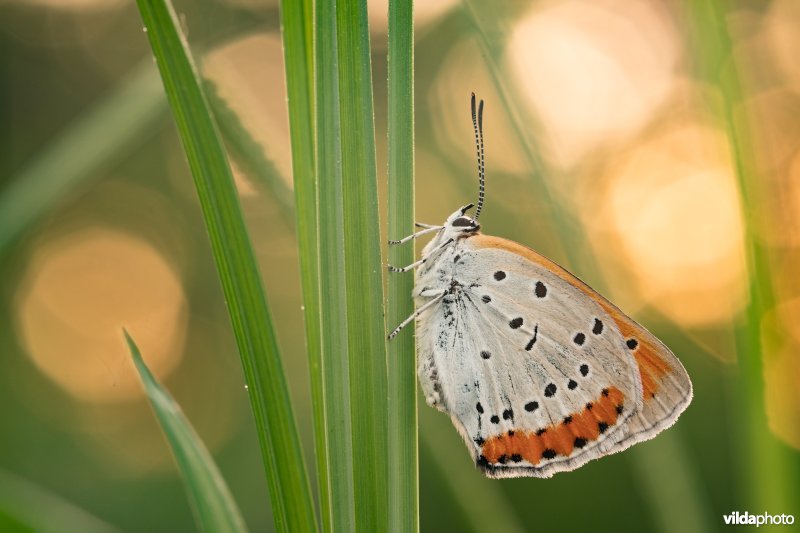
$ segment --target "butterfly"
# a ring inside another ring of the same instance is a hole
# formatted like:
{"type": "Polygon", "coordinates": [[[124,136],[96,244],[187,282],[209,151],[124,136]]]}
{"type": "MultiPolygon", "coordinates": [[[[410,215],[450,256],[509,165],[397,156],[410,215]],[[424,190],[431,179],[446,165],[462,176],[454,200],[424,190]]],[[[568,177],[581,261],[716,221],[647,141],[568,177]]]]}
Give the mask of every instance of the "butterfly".
{"type": "Polygon", "coordinates": [[[479,219],[485,196],[485,159],[483,139],[483,99],[476,114],[476,99],[472,93],[471,108],[478,163],[479,185],[478,205],[472,218],[466,213],[474,207],[471,203],[453,212],[442,225],[417,224],[421,231],[389,243],[396,246],[433,233],[419,260],[403,268],[388,267],[392,273],[416,271],[413,295],[417,309],[387,336],[392,340],[414,319],[417,323],[418,378],[427,403],[448,415],[463,438],[477,467],[488,477],[550,477],[555,473],[574,470],[591,460],[620,451],[651,438],[674,423],[692,399],[692,383],[682,364],[661,341],[574,275],[529,248],[509,240],[480,233],[479,219]]]}

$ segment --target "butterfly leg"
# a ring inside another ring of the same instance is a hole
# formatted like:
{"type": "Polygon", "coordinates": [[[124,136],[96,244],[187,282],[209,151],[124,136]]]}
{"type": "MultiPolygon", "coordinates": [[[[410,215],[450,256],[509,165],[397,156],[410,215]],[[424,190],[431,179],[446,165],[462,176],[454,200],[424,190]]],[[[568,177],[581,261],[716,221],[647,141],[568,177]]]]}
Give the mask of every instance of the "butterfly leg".
{"type": "Polygon", "coordinates": [[[399,268],[388,264],[388,269],[390,272],[399,273],[410,271],[426,262],[427,260],[441,251],[451,244],[454,241],[451,239],[441,244],[429,253],[428,255],[413,263],[404,267],[399,268]]]}
{"type": "Polygon", "coordinates": [[[420,296],[427,297],[433,297],[430,301],[426,303],[418,309],[396,327],[387,337],[390,340],[394,338],[401,330],[422,313],[443,298],[447,291],[444,289],[440,289],[436,290],[421,291],[420,296]]]}
{"type": "Polygon", "coordinates": [[[405,243],[426,234],[441,230],[444,226],[433,226],[425,225],[425,229],[398,240],[389,240],[388,243],[390,245],[396,245],[405,243]]]}

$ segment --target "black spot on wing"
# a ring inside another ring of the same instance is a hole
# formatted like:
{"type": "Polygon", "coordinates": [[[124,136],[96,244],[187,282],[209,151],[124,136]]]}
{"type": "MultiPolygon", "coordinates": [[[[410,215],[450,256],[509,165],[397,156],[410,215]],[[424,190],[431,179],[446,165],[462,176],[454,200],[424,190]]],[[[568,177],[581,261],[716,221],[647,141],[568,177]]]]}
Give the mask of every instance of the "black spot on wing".
{"type": "Polygon", "coordinates": [[[547,287],[541,281],[537,281],[535,285],[535,290],[534,288],[535,295],[539,298],[544,298],[547,294],[547,287]]]}

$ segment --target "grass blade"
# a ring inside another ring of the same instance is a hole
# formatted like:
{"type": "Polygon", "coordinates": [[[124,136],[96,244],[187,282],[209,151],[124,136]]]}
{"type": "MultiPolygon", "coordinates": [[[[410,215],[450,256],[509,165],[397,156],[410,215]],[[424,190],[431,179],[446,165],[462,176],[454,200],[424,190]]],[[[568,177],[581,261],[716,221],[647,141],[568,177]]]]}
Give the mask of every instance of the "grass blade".
{"type": "Polygon", "coordinates": [[[166,90],[195,182],[240,354],[252,406],[269,488],[276,529],[283,531],[314,531],[316,527],[311,495],[305,465],[275,336],[261,280],[245,226],[227,159],[201,87],[200,79],[190,57],[187,43],[178,30],[178,21],[171,4],[162,0],[137,0],[138,5],[166,90]]]}
{"type": "Polygon", "coordinates": [[[40,533],[54,533],[66,531],[79,531],[87,533],[118,533],[119,529],[90,514],[85,510],[65,500],[60,496],[28,480],[19,477],[6,471],[0,470],[0,531],[34,531],[40,533]]]}
{"type": "MultiPolygon", "coordinates": [[[[388,60],[388,204],[388,233],[390,239],[398,239],[414,232],[414,145],[413,0],[389,0],[388,60]]],[[[388,459],[389,531],[410,532],[419,531],[418,440],[416,378],[413,324],[388,344],[388,459]]],[[[412,292],[414,276],[401,274],[388,277],[387,326],[393,328],[413,312],[412,292]]],[[[414,244],[390,247],[389,264],[404,265],[414,262],[414,244]]]]}
{"type": "Polygon", "coordinates": [[[316,459],[319,496],[323,529],[330,530],[330,500],[328,478],[320,324],[319,268],[317,233],[317,221],[318,217],[313,95],[314,86],[313,37],[313,8],[311,0],[282,0],[280,8],[285,64],[291,143],[301,281],[304,305],[306,345],[308,355],[314,422],[316,459]]]}
{"type": "Polygon", "coordinates": [[[143,360],[138,347],[128,333],[124,331],[126,341],[148,398],[169,443],[183,479],[197,523],[203,531],[247,531],[246,526],[226,484],[207,449],[183,413],[179,405],[154,377],[143,360]]]}
{"type": "Polygon", "coordinates": [[[749,298],[744,314],[744,323],[737,330],[737,357],[741,374],[736,396],[740,401],[735,426],[740,430],[738,467],[741,478],[740,486],[746,488],[747,493],[740,495],[751,508],[775,509],[790,509],[800,498],[800,487],[796,474],[798,461],[795,453],[778,440],[768,427],[764,394],[763,358],[769,356],[763,350],[761,331],[763,316],[776,304],[767,245],[756,235],[758,205],[766,205],[762,198],[766,191],[762,190],[763,177],[756,174],[757,164],[754,146],[746,121],[739,119],[735,110],[745,101],[726,20],[728,8],[722,3],[706,0],[699,2],[683,2],[690,27],[690,36],[699,52],[696,56],[698,75],[720,89],[721,101],[713,104],[730,145],[744,216],[743,224],[749,281],[749,298]]]}
{"type": "Polygon", "coordinates": [[[344,241],[350,382],[353,468],[356,526],[366,531],[386,531],[387,527],[387,371],[380,246],[371,67],[366,0],[338,0],[336,4],[341,144],[342,191],[345,237],[344,241]]]}
{"type": "Polygon", "coordinates": [[[429,409],[420,417],[421,433],[421,448],[427,462],[432,465],[445,486],[450,490],[450,495],[460,508],[467,522],[475,533],[494,531],[506,533],[522,533],[527,530],[520,514],[504,493],[502,483],[484,479],[469,467],[469,462],[448,452],[463,447],[460,437],[456,436],[447,425],[436,419],[442,415],[429,409]]]}
{"type": "Polygon", "coordinates": [[[284,180],[274,162],[267,157],[262,146],[243,125],[237,112],[230,107],[227,101],[220,96],[217,86],[212,80],[204,79],[204,89],[214,117],[219,127],[221,136],[230,158],[237,164],[239,169],[266,195],[271,196],[288,226],[294,224],[294,202],[291,189],[284,180]]]}
{"type": "Polygon", "coordinates": [[[130,71],[109,94],[66,128],[25,168],[11,180],[0,196],[0,250],[5,249],[22,231],[78,185],[91,178],[98,169],[133,149],[146,137],[152,134],[153,127],[161,118],[166,108],[162,87],[151,61],[147,60],[130,71]]]}
{"type": "Polygon", "coordinates": [[[315,75],[316,144],[319,205],[319,255],[322,357],[325,422],[328,466],[327,474],[330,518],[327,531],[355,531],[353,465],[351,435],[348,342],[348,316],[346,302],[346,285],[344,271],[344,223],[339,113],[338,51],[336,36],[335,0],[315,0],[315,75]]]}

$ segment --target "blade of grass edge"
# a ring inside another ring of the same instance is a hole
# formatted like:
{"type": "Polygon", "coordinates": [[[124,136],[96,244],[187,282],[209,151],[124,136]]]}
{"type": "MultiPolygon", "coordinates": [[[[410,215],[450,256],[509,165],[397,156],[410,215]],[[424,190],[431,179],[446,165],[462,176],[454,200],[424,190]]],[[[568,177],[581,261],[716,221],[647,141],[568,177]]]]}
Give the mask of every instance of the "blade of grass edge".
{"type": "Polygon", "coordinates": [[[202,91],[200,78],[190,56],[188,45],[178,29],[178,21],[171,3],[164,0],[137,0],[138,5],[194,179],[239,351],[253,411],[269,489],[276,529],[280,531],[313,531],[317,529],[307,474],[275,335],[260,276],[244,222],[230,168],[206,99],[202,91]]]}
{"type": "Polygon", "coordinates": [[[322,358],[325,426],[328,465],[329,531],[355,531],[353,467],[348,346],[348,312],[346,302],[347,289],[344,268],[344,222],[339,112],[338,55],[336,28],[335,0],[315,0],[314,45],[316,143],[319,217],[318,222],[318,252],[320,288],[322,358]]]}
{"type": "MultiPolygon", "coordinates": [[[[414,232],[414,145],[413,0],[389,0],[388,53],[388,233],[390,239],[398,239],[414,232]]],[[[414,327],[411,325],[396,338],[388,343],[388,478],[389,530],[397,533],[419,531],[418,436],[414,327]]],[[[387,323],[390,329],[413,313],[413,274],[399,274],[388,277],[387,323]]],[[[414,262],[414,243],[389,248],[389,264],[404,265],[414,262]]]]}
{"type": "Polygon", "coordinates": [[[313,92],[314,88],[313,33],[313,8],[311,0],[281,0],[280,10],[291,143],[297,227],[297,234],[305,325],[306,345],[310,378],[314,424],[316,472],[322,525],[324,531],[330,531],[330,501],[328,477],[322,358],[321,352],[319,270],[317,226],[318,220],[315,135],[313,92]]]}
{"type": "Polygon", "coordinates": [[[239,510],[231,495],[229,490],[210,453],[185,416],[177,403],[150,371],[145,363],[135,342],[127,331],[123,330],[127,345],[147,396],[171,448],[185,486],[191,507],[198,525],[204,531],[229,531],[234,532],[247,530],[239,510]]]}
{"type": "Polygon", "coordinates": [[[352,439],[353,469],[356,526],[365,531],[386,531],[388,526],[387,389],[386,341],[380,243],[380,223],[378,214],[377,177],[370,50],[366,0],[336,0],[336,25],[338,53],[343,208],[345,235],[344,241],[350,380],[352,439]]]}
{"type": "Polygon", "coordinates": [[[204,77],[203,88],[228,153],[231,159],[251,182],[273,200],[287,224],[294,229],[295,207],[292,189],[284,180],[274,162],[266,155],[264,147],[253,136],[242,123],[239,115],[219,93],[217,83],[204,77]]]}

